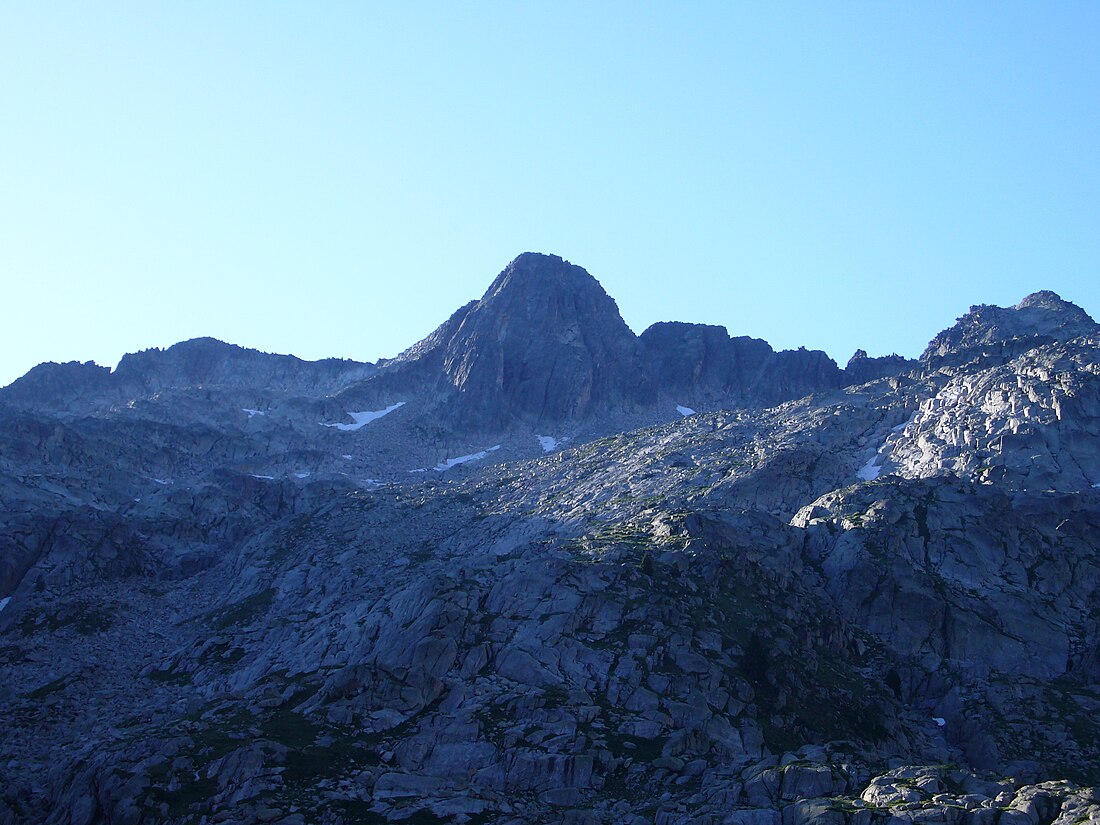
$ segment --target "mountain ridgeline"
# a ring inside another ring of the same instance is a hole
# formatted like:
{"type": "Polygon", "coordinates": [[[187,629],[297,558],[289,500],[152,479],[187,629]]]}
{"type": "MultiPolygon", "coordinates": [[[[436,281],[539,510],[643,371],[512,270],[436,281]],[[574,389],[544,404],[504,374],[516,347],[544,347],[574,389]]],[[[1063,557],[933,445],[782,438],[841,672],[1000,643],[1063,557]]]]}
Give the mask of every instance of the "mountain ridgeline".
{"type": "Polygon", "coordinates": [[[651,410],[674,399],[686,407],[765,406],[906,371],[915,363],[897,356],[870,358],[861,352],[842,370],[823,351],[776,351],[762,339],[729,336],[723,327],[683,323],[657,323],[637,337],[621,318],[616,303],[587,271],[556,256],[526,253],[512,261],[480,299],[463,306],[429,336],[394,359],[375,365],[333,359],[308,363],[290,356],[269,355],[208,339],[194,339],[163,350],[150,350],[125,356],[113,374],[91,363],[43,364],[0,392],[0,399],[57,408],[103,398],[122,399],[170,388],[208,386],[255,386],[280,390],[330,392],[354,386],[358,394],[426,394],[433,411],[455,430],[500,432],[516,421],[542,427],[619,412],[651,410]]]}
{"type": "Polygon", "coordinates": [[[42,364],[0,391],[0,819],[0,825],[344,824],[386,822],[799,825],[1080,825],[1100,822],[1100,389],[1100,326],[1082,309],[1045,290],[1012,307],[974,306],[915,360],[857,352],[843,369],[821,351],[784,351],[711,325],[661,322],[635,336],[595,278],[559,257],[525,253],[420,343],[379,364],[267,354],[204,338],[125,356],[114,371],[90,363],[42,364]]]}

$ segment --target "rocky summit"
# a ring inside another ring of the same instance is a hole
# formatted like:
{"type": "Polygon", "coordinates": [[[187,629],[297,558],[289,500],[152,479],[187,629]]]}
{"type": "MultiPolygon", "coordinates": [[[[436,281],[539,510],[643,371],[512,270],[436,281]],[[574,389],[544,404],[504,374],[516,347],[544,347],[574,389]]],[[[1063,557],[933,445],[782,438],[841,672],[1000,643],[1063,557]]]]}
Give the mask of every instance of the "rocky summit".
{"type": "Polygon", "coordinates": [[[1008,307],[974,306],[915,360],[857,352],[843,369],[821,351],[784,351],[714,326],[662,322],[635,336],[595,278],[557,256],[524,254],[427,338],[390,361],[305,361],[201,339],[126,356],[114,371],[89,363],[41,364],[0,393],[0,824],[271,823],[729,823],[739,825],[1077,825],[1100,822],[1100,329],[1084,310],[1047,291],[1008,307]]]}

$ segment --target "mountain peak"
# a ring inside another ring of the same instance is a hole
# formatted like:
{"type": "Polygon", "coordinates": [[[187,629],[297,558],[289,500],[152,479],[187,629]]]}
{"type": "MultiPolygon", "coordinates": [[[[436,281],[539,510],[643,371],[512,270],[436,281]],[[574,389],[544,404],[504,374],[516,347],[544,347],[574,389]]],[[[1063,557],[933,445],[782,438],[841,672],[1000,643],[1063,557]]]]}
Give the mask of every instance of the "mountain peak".
{"type": "Polygon", "coordinates": [[[1050,290],[1040,290],[1026,296],[1013,308],[1018,311],[1033,307],[1039,307],[1057,311],[1076,312],[1083,313],[1084,311],[1074,304],[1065,300],[1055,292],[1050,290]]]}
{"type": "Polygon", "coordinates": [[[1066,303],[1057,293],[1051,290],[1040,290],[1024,297],[1016,306],[1017,309],[1036,304],[1061,304],[1066,303]]]}
{"type": "Polygon", "coordinates": [[[452,416],[455,421],[490,429],[500,426],[513,415],[534,422],[552,422],[584,414],[595,404],[615,404],[640,393],[639,343],[612,299],[590,273],[558,256],[529,252],[519,255],[496,277],[480,301],[463,308],[425,340],[402,355],[402,362],[440,359],[447,386],[459,392],[453,400],[452,416]]]}
{"type": "Polygon", "coordinates": [[[516,256],[505,268],[505,272],[514,269],[525,269],[536,268],[540,266],[549,266],[556,267],[571,266],[570,262],[560,256],[549,253],[526,251],[516,256]]]}
{"type": "MultiPolygon", "coordinates": [[[[532,252],[525,252],[514,258],[492,283],[480,301],[486,303],[515,292],[525,298],[540,294],[569,293],[594,297],[598,295],[614,304],[596,279],[581,267],[572,264],[559,256],[532,252]]],[[[614,314],[619,315],[616,305],[614,314]]]]}
{"type": "Polygon", "coordinates": [[[64,406],[65,400],[89,393],[100,392],[111,385],[111,370],[92,361],[83,362],[72,361],[64,363],[47,362],[38,365],[0,391],[0,399],[33,406],[44,405],[64,406]]]}
{"type": "Polygon", "coordinates": [[[1017,339],[1042,339],[1063,341],[1100,331],[1100,327],[1086,311],[1049,289],[1029,294],[1014,306],[975,305],[951,327],[941,332],[930,343],[920,359],[924,361],[974,348],[986,347],[1017,339]]]}

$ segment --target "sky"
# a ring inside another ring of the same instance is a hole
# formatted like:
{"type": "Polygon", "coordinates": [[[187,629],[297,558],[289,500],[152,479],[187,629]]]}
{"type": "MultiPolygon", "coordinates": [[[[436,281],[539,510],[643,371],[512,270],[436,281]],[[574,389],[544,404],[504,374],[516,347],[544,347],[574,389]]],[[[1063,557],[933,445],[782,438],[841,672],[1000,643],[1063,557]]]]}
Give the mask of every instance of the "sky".
{"type": "Polygon", "coordinates": [[[512,258],[526,250],[559,254],[598,278],[636,333],[661,319],[710,323],[787,348],[824,349],[843,365],[855,349],[912,356],[973,303],[1013,304],[1030,292],[1049,288],[1100,316],[1100,3],[940,2],[447,2],[19,3],[0,0],[0,386],[42,361],[92,360],[113,367],[124,353],[203,336],[310,359],[333,356],[369,360],[396,355],[483,291],[512,258]]]}

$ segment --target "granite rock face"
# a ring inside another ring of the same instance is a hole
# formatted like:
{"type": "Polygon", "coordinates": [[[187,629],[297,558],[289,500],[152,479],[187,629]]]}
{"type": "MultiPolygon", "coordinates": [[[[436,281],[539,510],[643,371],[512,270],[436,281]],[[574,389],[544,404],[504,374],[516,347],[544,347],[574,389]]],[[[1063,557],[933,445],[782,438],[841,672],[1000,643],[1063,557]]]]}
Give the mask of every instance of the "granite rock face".
{"type": "Polygon", "coordinates": [[[658,386],[665,392],[692,402],[733,403],[739,406],[766,406],[845,385],[844,374],[824,352],[803,350],[775,352],[766,341],[745,337],[731,338],[723,327],[681,323],[659,323],[648,328],[640,337],[647,361],[658,386]]]}
{"type": "Polygon", "coordinates": [[[911,420],[882,447],[882,462],[906,477],[921,477],[943,472],[1033,490],[1079,490],[1100,482],[1100,381],[1099,336],[1094,334],[1063,343],[1053,343],[1031,349],[1001,365],[975,370],[940,371],[938,375],[951,378],[922,401],[911,420]]]}
{"type": "Polygon", "coordinates": [[[0,823],[352,823],[356,822],[619,823],[1078,825],[1100,818],[1100,442],[1099,337],[1087,314],[1047,292],[1009,309],[982,307],[936,338],[920,361],[857,354],[844,370],[815,351],[781,352],[718,327],[662,323],[635,337],[594,278],[557,257],[524,255],[426,340],[380,365],[274,357],[203,339],[127,358],[113,373],[89,364],[43,365],[0,393],[0,791],[0,823]]]}

